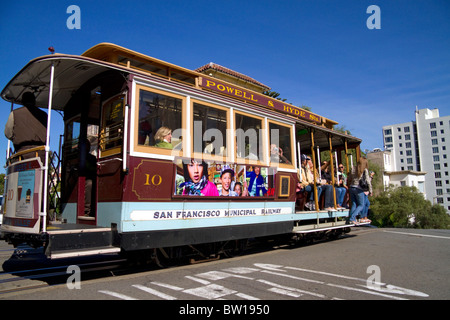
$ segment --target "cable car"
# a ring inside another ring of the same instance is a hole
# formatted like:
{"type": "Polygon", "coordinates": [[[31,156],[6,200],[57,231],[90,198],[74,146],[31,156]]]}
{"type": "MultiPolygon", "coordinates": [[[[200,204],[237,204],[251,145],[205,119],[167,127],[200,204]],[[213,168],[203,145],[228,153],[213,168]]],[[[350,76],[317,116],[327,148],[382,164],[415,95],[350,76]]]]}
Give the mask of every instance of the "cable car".
{"type": "Polygon", "coordinates": [[[36,247],[44,246],[46,254],[52,258],[120,252],[149,252],[155,256],[168,258],[195,254],[205,258],[230,253],[240,248],[247,239],[281,235],[300,237],[348,232],[351,225],[346,224],[348,210],[339,206],[337,194],[337,163],[343,163],[349,172],[354,156],[359,157],[361,140],[333,129],[335,121],[262,94],[267,87],[253,79],[223,67],[191,70],[109,43],[100,43],[81,55],[53,54],[34,59],[13,77],[0,94],[13,107],[21,104],[25,92],[33,92],[36,107],[47,111],[46,144],[18,152],[8,152],[6,163],[6,181],[1,232],[5,240],[14,245],[25,243],[36,247]],[[302,158],[312,158],[315,182],[310,193],[298,192],[302,158]],[[323,196],[318,193],[321,174],[318,166],[326,155],[331,173],[329,206],[324,211],[323,196]],[[307,199],[313,199],[310,210],[304,210],[307,199]],[[62,115],[62,119],[54,116],[55,111],[62,115]]]}

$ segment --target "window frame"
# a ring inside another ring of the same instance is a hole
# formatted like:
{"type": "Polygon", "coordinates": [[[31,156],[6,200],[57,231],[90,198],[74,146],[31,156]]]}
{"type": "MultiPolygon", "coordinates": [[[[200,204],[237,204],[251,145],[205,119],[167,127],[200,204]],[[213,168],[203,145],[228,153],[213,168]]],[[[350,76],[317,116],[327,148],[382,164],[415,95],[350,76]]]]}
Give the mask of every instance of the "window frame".
{"type": "MultiPolygon", "coordinates": [[[[287,124],[274,120],[268,119],[268,126],[267,130],[268,136],[268,142],[270,146],[271,144],[271,138],[270,125],[271,123],[279,126],[288,128],[290,132],[290,149],[291,159],[287,159],[291,162],[290,164],[273,162],[272,163],[271,158],[269,153],[269,165],[271,166],[275,166],[281,168],[288,169],[292,169],[294,168],[296,153],[294,138],[295,133],[293,125],[287,124]]],[[[269,152],[270,154],[270,149],[269,152]]]]}
{"type": "Polygon", "coordinates": [[[190,153],[192,158],[200,159],[201,158],[207,161],[215,161],[223,163],[228,162],[233,162],[233,159],[231,157],[231,148],[235,145],[232,145],[232,132],[231,128],[230,119],[231,109],[224,107],[211,103],[191,98],[190,101],[190,119],[189,128],[191,137],[190,140],[190,153]],[[203,153],[196,152],[194,149],[194,104],[197,104],[217,109],[226,112],[226,130],[224,140],[224,144],[226,151],[224,155],[215,155],[203,153]]]}
{"type": "Polygon", "coordinates": [[[102,103],[101,114],[100,126],[99,131],[99,137],[98,146],[99,158],[104,158],[112,155],[121,154],[123,151],[125,134],[124,129],[125,131],[125,111],[126,101],[127,95],[123,93],[120,93],[109,98],[102,103]],[[102,140],[105,133],[106,122],[105,113],[105,106],[115,100],[120,98],[121,96],[123,102],[122,109],[122,137],[120,145],[114,147],[106,150],[102,140]]]}
{"type": "Polygon", "coordinates": [[[143,85],[139,84],[136,84],[135,93],[135,104],[134,117],[134,129],[133,133],[134,139],[134,152],[151,155],[159,155],[179,157],[183,157],[186,153],[187,141],[186,137],[182,137],[181,146],[182,146],[181,150],[169,149],[162,148],[153,146],[148,146],[139,144],[139,116],[140,100],[141,90],[152,93],[163,95],[181,100],[181,128],[171,128],[172,132],[177,129],[182,129],[182,133],[186,133],[186,124],[187,120],[186,113],[187,97],[179,94],[175,94],[167,91],[161,90],[143,85]]]}
{"type": "Polygon", "coordinates": [[[268,118],[258,116],[238,110],[234,110],[233,115],[233,126],[234,130],[233,135],[234,142],[232,147],[236,149],[234,155],[234,159],[231,159],[237,164],[241,164],[262,166],[268,167],[268,161],[267,157],[268,147],[267,145],[268,141],[267,129],[266,126],[267,124],[266,119],[268,118]],[[238,129],[236,125],[236,116],[239,115],[259,120],[261,121],[261,126],[260,130],[262,131],[262,136],[260,137],[261,141],[258,142],[262,145],[262,149],[260,152],[262,156],[262,159],[255,160],[244,158],[238,156],[237,148],[236,131],[238,129]]]}

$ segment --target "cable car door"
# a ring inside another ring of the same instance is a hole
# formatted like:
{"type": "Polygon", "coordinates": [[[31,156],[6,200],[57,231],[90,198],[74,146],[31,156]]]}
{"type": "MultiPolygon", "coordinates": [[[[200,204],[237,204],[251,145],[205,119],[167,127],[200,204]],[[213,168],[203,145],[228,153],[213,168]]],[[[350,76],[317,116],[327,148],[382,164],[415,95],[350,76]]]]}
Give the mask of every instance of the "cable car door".
{"type": "MultiPolygon", "coordinates": [[[[100,213],[103,203],[122,201],[123,191],[122,185],[123,181],[123,159],[124,137],[125,129],[124,122],[126,94],[118,94],[108,99],[102,104],[101,117],[101,122],[99,138],[98,178],[98,204],[100,213]]],[[[110,209],[105,209],[105,211],[110,213],[110,209]]]]}
{"type": "Polygon", "coordinates": [[[81,114],[66,121],[65,126],[65,132],[64,155],[63,166],[64,174],[63,178],[64,196],[63,201],[68,210],[76,212],[76,223],[95,224],[96,214],[96,203],[97,167],[96,167],[98,148],[97,138],[99,129],[98,125],[89,123],[85,120],[81,122],[81,114]]]}

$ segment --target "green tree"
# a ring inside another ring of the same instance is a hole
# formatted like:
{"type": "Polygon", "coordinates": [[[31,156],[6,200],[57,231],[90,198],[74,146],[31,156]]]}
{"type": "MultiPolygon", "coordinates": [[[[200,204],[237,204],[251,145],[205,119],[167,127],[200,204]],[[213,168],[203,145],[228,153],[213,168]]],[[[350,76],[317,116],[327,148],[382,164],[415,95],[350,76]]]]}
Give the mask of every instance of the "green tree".
{"type": "Polygon", "coordinates": [[[272,98],[280,100],[284,102],[287,100],[285,99],[278,98],[280,95],[281,94],[275,91],[269,90],[265,91],[264,90],[263,94],[268,96],[272,98]]]}
{"type": "MultiPolygon", "coordinates": [[[[272,90],[267,90],[261,93],[275,99],[279,100],[283,102],[286,102],[287,99],[283,99],[279,98],[280,94],[280,93],[277,92],[272,90]]],[[[302,105],[300,108],[304,109],[308,111],[311,111],[311,107],[305,106],[307,105],[302,105]]]]}
{"type": "Polygon", "coordinates": [[[371,181],[372,185],[373,193],[374,197],[382,193],[384,189],[383,180],[383,172],[381,168],[378,164],[369,161],[369,171],[373,171],[375,173],[371,181]]]}
{"type": "Polygon", "coordinates": [[[402,186],[404,187],[391,187],[384,191],[378,196],[371,199],[370,214],[373,224],[380,227],[424,228],[450,228],[450,216],[447,215],[444,208],[438,205],[432,205],[430,201],[426,200],[420,192],[414,187],[402,186]]]}

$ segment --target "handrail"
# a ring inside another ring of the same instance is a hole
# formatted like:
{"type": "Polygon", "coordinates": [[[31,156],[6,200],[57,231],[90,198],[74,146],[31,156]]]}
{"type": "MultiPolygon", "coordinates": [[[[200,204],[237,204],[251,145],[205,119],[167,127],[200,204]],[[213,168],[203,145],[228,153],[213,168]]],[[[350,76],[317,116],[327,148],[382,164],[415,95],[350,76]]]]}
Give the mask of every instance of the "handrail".
{"type": "Polygon", "coordinates": [[[7,162],[13,161],[11,160],[14,159],[14,158],[22,156],[29,153],[41,151],[45,150],[45,145],[41,145],[43,146],[40,146],[32,148],[18,152],[10,156],[7,160],[7,162]]]}

